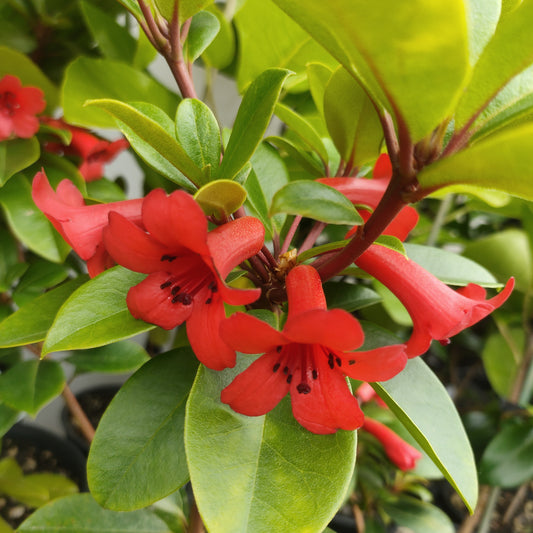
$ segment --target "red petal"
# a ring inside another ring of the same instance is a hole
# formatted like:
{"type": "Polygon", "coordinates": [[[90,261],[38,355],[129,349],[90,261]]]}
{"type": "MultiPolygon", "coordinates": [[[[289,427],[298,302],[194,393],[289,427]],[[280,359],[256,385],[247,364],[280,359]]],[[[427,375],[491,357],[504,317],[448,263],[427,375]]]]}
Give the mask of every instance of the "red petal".
{"type": "Polygon", "coordinates": [[[308,311],[294,317],[289,317],[283,330],[284,335],[294,342],[305,344],[318,344],[333,350],[343,351],[351,351],[361,346],[364,340],[364,333],[357,319],[347,312],[340,309],[326,310],[319,309],[308,311]]]}
{"type": "Polygon", "coordinates": [[[33,136],[38,131],[39,127],[39,122],[37,118],[33,115],[29,114],[24,114],[19,112],[14,114],[12,118],[13,130],[17,137],[24,138],[29,138],[33,136]]]}
{"type": "Polygon", "coordinates": [[[280,332],[271,327],[270,325],[254,317],[244,313],[238,312],[222,322],[220,329],[221,335],[225,342],[233,348],[243,353],[255,354],[269,351],[280,345],[288,344],[288,342],[285,336],[280,332]]]}
{"type": "Polygon", "coordinates": [[[235,351],[226,344],[222,339],[220,335],[220,325],[225,318],[225,312],[223,302],[220,296],[214,295],[210,304],[205,303],[207,299],[211,294],[207,289],[198,293],[194,300],[194,308],[193,312],[187,321],[187,332],[189,341],[194,352],[201,363],[214,370],[221,370],[235,365],[236,359],[235,351]]]}
{"type": "Polygon", "coordinates": [[[236,305],[236,306],[249,304],[255,301],[261,296],[261,289],[239,289],[227,286],[223,283],[219,281],[218,286],[220,294],[225,302],[231,305],[236,305]]]}
{"type": "Polygon", "coordinates": [[[368,382],[383,381],[390,379],[403,370],[407,362],[406,345],[402,344],[387,346],[367,351],[339,354],[343,362],[342,369],[345,374],[354,379],[368,382]],[[349,364],[351,360],[355,363],[349,364]]]}
{"type": "Polygon", "coordinates": [[[392,176],[392,166],[389,155],[384,153],[379,156],[375,164],[372,175],[374,179],[390,179],[392,176]]]}
{"type": "Polygon", "coordinates": [[[221,393],[221,401],[231,406],[234,411],[250,416],[258,416],[266,414],[274,408],[289,391],[289,385],[286,380],[286,376],[280,371],[274,372],[273,368],[280,356],[275,350],[263,355],[256,360],[243,372],[236,377],[221,393]]]}
{"type": "Polygon", "coordinates": [[[289,272],[286,279],[286,288],[288,299],[289,312],[288,315],[290,319],[310,310],[327,310],[327,305],[320,277],[317,271],[312,266],[306,265],[298,265],[289,272]]]}
{"type": "Polygon", "coordinates": [[[68,179],[63,179],[59,184],[56,190],[57,199],[73,207],[84,207],[85,205],[84,199],[81,193],[75,185],[68,179]]]}
{"type": "Polygon", "coordinates": [[[331,186],[346,196],[353,204],[364,205],[369,207],[375,209],[386,189],[388,184],[388,180],[377,179],[355,178],[338,178],[320,178],[315,181],[331,186]]]}

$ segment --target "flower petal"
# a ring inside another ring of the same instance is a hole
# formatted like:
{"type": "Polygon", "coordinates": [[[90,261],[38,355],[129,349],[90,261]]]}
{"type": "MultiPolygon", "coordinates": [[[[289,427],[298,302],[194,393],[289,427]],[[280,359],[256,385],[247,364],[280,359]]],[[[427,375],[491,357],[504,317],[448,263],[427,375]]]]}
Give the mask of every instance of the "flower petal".
{"type": "Polygon", "coordinates": [[[270,351],[257,359],[243,372],[236,377],[221,393],[221,401],[229,405],[236,412],[250,416],[257,416],[266,414],[274,408],[288,392],[290,386],[286,380],[286,376],[280,371],[274,372],[273,368],[279,358],[279,354],[275,351],[270,351]]]}
{"type": "Polygon", "coordinates": [[[381,347],[373,350],[339,354],[343,362],[342,369],[345,374],[354,379],[368,382],[383,381],[390,379],[403,370],[407,362],[406,345],[401,344],[381,347]]]}
{"type": "Polygon", "coordinates": [[[289,320],[303,312],[311,310],[327,310],[327,305],[322,286],[322,282],[316,269],[309,265],[301,265],[294,267],[288,274],[286,280],[286,289],[287,293],[289,310],[288,314],[289,320]]]}
{"type": "Polygon", "coordinates": [[[266,323],[257,318],[244,313],[238,312],[222,322],[220,329],[221,336],[228,345],[237,350],[243,353],[255,354],[269,351],[280,345],[289,343],[284,334],[276,330],[266,323]]]}

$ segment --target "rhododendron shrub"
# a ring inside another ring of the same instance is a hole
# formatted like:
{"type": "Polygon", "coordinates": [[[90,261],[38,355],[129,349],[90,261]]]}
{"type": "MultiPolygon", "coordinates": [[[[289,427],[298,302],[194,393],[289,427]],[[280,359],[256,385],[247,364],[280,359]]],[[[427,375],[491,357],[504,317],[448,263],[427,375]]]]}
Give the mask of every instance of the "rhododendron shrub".
{"type": "MultiPolygon", "coordinates": [[[[89,0],[68,8],[60,2],[34,10],[10,5],[1,9],[10,29],[0,52],[0,198],[2,209],[0,280],[0,349],[28,348],[35,358],[8,356],[0,378],[0,418],[7,429],[23,412],[33,415],[60,393],[91,445],[88,463],[89,494],[60,499],[33,514],[21,527],[21,532],[54,528],[109,530],[243,532],[323,532],[343,503],[348,501],[360,528],[384,532],[392,523],[414,529],[430,520],[442,532],[454,527],[448,517],[423,498],[422,476],[446,478],[472,513],[478,499],[477,461],[451,394],[469,390],[469,376],[447,388],[434,373],[468,356],[481,359],[493,390],[520,412],[518,446],[530,446],[531,352],[531,244],[526,229],[533,229],[533,132],[530,124],[533,2],[412,2],[341,0],[247,0],[243,2],[121,0],[105,6],[89,0]],[[81,371],[130,372],[95,432],[66,383],[63,357],[81,371]],[[235,114],[217,99],[217,70],[234,79],[240,97],[235,114]],[[135,161],[117,180],[106,178],[106,164],[135,161]],[[151,64],[156,54],[169,67],[163,81],[151,64]],[[198,77],[205,74],[206,89],[198,91],[198,77]]],[[[517,486],[533,475],[529,465],[504,469],[498,441],[483,457],[488,483],[517,486]]]]}

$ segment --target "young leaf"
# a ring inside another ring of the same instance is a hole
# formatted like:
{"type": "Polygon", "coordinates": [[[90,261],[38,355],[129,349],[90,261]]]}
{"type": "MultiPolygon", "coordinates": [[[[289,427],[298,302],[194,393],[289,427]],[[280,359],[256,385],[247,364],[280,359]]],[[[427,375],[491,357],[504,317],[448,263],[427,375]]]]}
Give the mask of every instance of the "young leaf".
{"type": "Polygon", "coordinates": [[[197,191],[194,197],[201,207],[206,215],[213,216],[222,220],[234,213],[245,201],[247,194],[246,189],[234,181],[221,179],[207,184],[197,191]]]}
{"type": "Polygon", "coordinates": [[[189,476],[185,455],[183,436],[185,413],[185,403],[195,376],[198,364],[190,348],[181,348],[157,356],[141,367],[121,388],[109,406],[99,424],[90,451],[88,463],[88,480],[92,495],[103,506],[111,510],[130,511],[147,506],[175,491],[187,482],[189,476]]]}
{"type": "Polygon", "coordinates": [[[78,288],[67,300],[61,308],[54,321],[45,339],[43,347],[43,355],[55,351],[90,348],[100,346],[131,337],[137,334],[154,328],[155,326],[133,318],[126,305],[126,295],[130,287],[143,280],[146,275],[133,272],[118,266],[104,272],[78,288]]]}
{"type": "Polygon", "coordinates": [[[318,111],[322,117],[324,114],[323,106],[324,100],[324,94],[326,86],[333,72],[328,66],[320,63],[309,63],[306,68],[309,87],[313,100],[318,111]]]}
{"type": "Polygon", "coordinates": [[[194,15],[191,22],[184,52],[190,63],[192,63],[199,57],[215,38],[220,29],[220,23],[217,17],[213,14],[207,11],[201,11],[194,15]]]}
{"type": "Polygon", "coordinates": [[[13,139],[0,142],[0,187],[4,185],[9,178],[33,164],[39,158],[40,152],[40,146],[36,136],[28,139],[13,139]]]}
{"type": "Polygon", "coordinates": [[[268,69],[257,77],[247,90],[240,105],[219,171],[217,175],[225,179],[232,179],[251,157],[259,144],[270,121],[284,82],[291,73],[284,69],[268,69]]]}
{"type": "Polygon", "coordinates": [[[213,14],[217,19],[220,26],[220,30],[215,38],[202,54],[202,60],[208,66],[221,70],[230,65],[234,57],[235,51],[235,34],[232,26],[226,18],[220,8],[216,4],[212,4],[205,9],[213,14]]]}
{"type": "Polygon", "coordinates": [[[358,225],[364,222],[352,204],[343,194],[328,186],[314,181],[298,180],[289,183],[281,189],[274,195],[270,210],[270,214],[285,213],[299,215],[323,222],[337,224],[358,225]]]}
{"type": "Polygon", "coordinates": [[[474,66],[484,48],[493,36],[500,18],[502,7],[502,0],[466,0],[465,5],[467,14],[468,34],[468,40],[470,52],[470,64],[474,66]]]}
{"type": "Polygon", "coordinates": [[[433,461],[459,494],[471,512],[476,504],[478,492],[477,474],[474,458],[469,441],[457,411],[446,390],[438,379],[420,358],[414,358],[409,361],[405,369],[395,377],[386,382],[372,384],[376,391],[433,461]]]}
{"type": "MultiPolygon", "coordinates": [[[[192,17],[197,13],[213,2],[213,0],[179,0],[179,23],[182,24],[188,19],[192,17]]],[[[155,4],[165,18],[169,21],[171,21],[173,17],[175,6],[177,5],[175,0],[155,0],[155,4]]]]}
{"type": "Polygon", "coordinates": [[[318,435],[308,432],[294,420],[288,398],[265,416],[247,417],[236,413],[220,402],[220,392],[238,372],[243,370],[250,358],[244,356],[234,369],[217,372],[202,367],[192,388],[186,412],[185,443],[191,478],[199,508],[207,529],[221,533],[268,531],[272,533],[285,533],[289,531],[320,531],[326,526],[341,503],[350,481],[355,460],[356,432],[340,431],[330,435],[318,435]]]}

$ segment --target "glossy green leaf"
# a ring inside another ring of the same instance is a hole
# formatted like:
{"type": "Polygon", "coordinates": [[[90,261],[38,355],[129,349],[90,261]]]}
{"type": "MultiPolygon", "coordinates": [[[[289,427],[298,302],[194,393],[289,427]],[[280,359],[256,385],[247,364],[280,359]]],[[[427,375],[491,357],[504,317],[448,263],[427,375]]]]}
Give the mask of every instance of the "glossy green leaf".
{"type": "Polygon", "coordinates": [[[320,115],[324,116],[324,111],[323,107],[324,101],[324,95],[325,89],[333,73],[333,72],[329,66],[319,63],[311,63],[307,65],[306,70],[311,94],[316,107],[320,115]]]}
{"type": "Polygon", "coordinates": [[[137,20],[143,20],[143,17],[142,12],[136,0],[116,0],[125,7],[137,20]]]}
{"type": "Polygon", "coordinates": [[[332,139],[343,160],[353,167],[359,166],[379,155],[383,134],[379,117],[370,99],[361,86],[344,68],[341,67],[335,71],[325,89],[323,106],[325,120],[332,139]]]}
{"type": "Polygon", "coordinates": [[[122,201],[127,199],[125,192],[119,185],[119,184],[104,177],[86,184],[87,190],[87,199],[102,203],[106,203],[122,201]]]}
{"type": "Polygon", "coordinates": [[[201,11],[194,15],[191,22],[184,52],[190,63],[194,62],[214,40],[220,29],[220,23],[217,17],[213,14],[207,11],[201,11]]]}
{"type": "Polygon", "coordinates": [[[233,60],[235,52],[235,34],[232,26],[226,18],[220,8],[216,4],[212,4],[206,8],[210,13],[214,14],[219,22],[220,29],[217,35],[211,44],[207,48],[202,55],[203,62],[208,66],[221,70],[228,66],[233,60]]]}
{"type": "Polygon", "coordinates": [[[40,148],[39,143],[35,137],[27,139],[16,139],[0,142],[0,186],[4,185],[7,180],[17,173],[33,164],[39,158],[40,152],[40,148]]]}
{"type": "Polygon", "coordinates": [[[260,142],[272,117],[275,105],[279,97],[282,87],[290,72],[283,69],[269,69],[259,75],[248,88],[243,98],[237,114],[218,174],[221,178],[232,179],[250,159],[260,142]]]}
{"type": "Polygon", "coordinates": [[[33,300],[0,322],[0,347],[7,347],[20,346],[43,341],[60,307],[65,301],[81,284],[87,280],[87,276],[81,276],[49,291],[33,300]]]}
{"type": "MultiPolygon", "coordinates": [[[[135,148],[139,145],[140,150],[139,154],[151,165],[154,152],[156,159],[154,166],[168,163],[185,175],[190,181],[198,185],[202,184],[204,180],[204,174],[174,137],[158,121],[161,113],[160,109],[150,104],[128,104],[115,100],[104,99],[100,100],[92,100],[87,103],[89,107],[95,106],[107,111],[115,118],[117,125],[135,148]],[[147,146],[152,150],[146,150],[147,146]]],[[[181,185],[183,181],[178,173],[174,172],[171,179],[181,185]]]]}
{"type": "Polygon", "coordinates": [[[495,31],[499,21],[502,9],[502,0],[466,0],[465,5],[467,14],[468,34],[468,40],[470,52],[470,64],[474,65],[485,47],[492,37],[495,31]]]}
{"type": "Polygon", "coordinates": [[[468,438],[456,409],[446,390],[439,380],[420,358],[414,358],[409,361],[405,369],[394,378],[386,382],[372,384],[377,392],[440,470],[462,498],[468,508],[472,511],[476,504],[478,493],[477,473],[474,458],[468,438]],[[439,423],[435,424],[436,419],[439,423]]]}
{"type": "Polygon", "coordinates": [[[460,0],[445,2],[379,0],[372,3],[371,10],[365,0],[331,0],[327,2],[320,0],[273,0],[276,4],[288,14],[333,55],[351,74],[360,79],[374,100],[390,107],[396,116],[405,122],[414,141],[418,140],[427,135],[441,122],[451,115],[462,88],[469,65],[466,16],[464,2],[460,0]]]}
{"type": "Polygon", "coordinates": [[[323,286],[327,302],[329,308],[339,308],[344,309],[349,312],[352,312],[377,303],[381,300],[380,296],[373,290],[365,286],[340,281],[338,282],[326,282],[323,286]]]}
{"type": "Polygon", "coordinates": [[[16,269],[19,262],[19,254],[18,243],[11,233],[5,228],[0,228],[0,248],[2,252],[0,255],[0,292],[5,292],[10,289],[13,281],[12,276],[13,269],[16,269]]]}
{"type": "Polygon", "coordinates": [[[42,407],[62,392],[65,382],[65,377],[60,364],[54,361],[42,360],[28,360],[15,365],[0,375],[0,400],[11,407],[28,413],[34,416],[42,407]]]}
{"type": "Polygon", "coordinates": [[[305,88],[306,76],[306,65],[310,62],[318,62],[333,66],[337,65],[335,60],[303,30],[274,4],[263,0],[247,0],[234,19],[237,30],[240,46],[237,79],[238,86],[241,91],[253,80],[266,69],[276,67],[287,68],[294,72],[295,76],[287,82],[287,87],[305,88]]]}
{"type": "Polygon", "coordinates": [[[71,295],[60,309],[45,339],[43,347],[43,355],[54,351],[93,348],[131,337],[137,334],[154,328],[155,326],[133,318],[126,305],[126,296],[129,288],[143,280],[146,275],[133,272],[118,266],[106,271],[84,284],[71,295]]]}
{"type": "Polygon", "coordinates": [[[270,136],[265,140],[279,148],[281,152],[285,152],[293,159],[312,177],[323,177],[326,172],[323,164],[319,160],[318,158],[313,157],[313,154],[309,154],[292,141],[284,137],[274,136],[270,136]]]}
{"type": "Polygon", "coordinates": [[[3,403],[0,403],[0,437],[3,437],[8,430],[16,423],[19,418],[21,413],[17,410],[3,403]]]}
{"type": "Polygon", "coordinates": [[[512,422],[506,425],[494,438],[488,445],[480,462],[480,482],[487,484],[507,488],[514,488],[531,479],[533,475],[533,463],[531,459],[533,452],[533,425],[530,419],[518,423],[512,422]]]}
{"type": "MultiPolygon", "coordinates": [[[[181,24],[190,18],[213,2],[213,0],[180,0],[179,5],[179,22],[181,24]]],[[[174,7],[176,4],[175,0],[153,0],[153,1],[164,17],[169,21],[171,21],[174,13],[174,7]]]]}
{"type": "Polygon", "coordinates": [[[7,182],[0,190],[0,201],[8,224],[17,239],[31,250],[48,260],[55,262],[62,262],[69,253],[70,248],[40,210],[36,207],[31,195],[31,185],[24,175],[18,174],[7,182]]]}
{"type": "Polygon", "coordinates": [[[98,59],[83,57],[79,57],[67,67],[62,87],[62,99],[65,120],[70,123],[91,127],[115,128],[115,122],[112,116],[105,111],[94,106],[88,107],[84,105],[87,100],[103,99],[116,100],[123,102],[155,102],[168,116],[173,116],[179,100],[178,96],[167,89],[148,75],[124,63],[105,59],[98,59]]]}
{"type": "Polygon", "coordinates": [[[327,164],[329,159],[328,153],[320,136],[313,126],[303,117],[285,105],[278,103],[275,109],[275,113],[292,131],[296,133],[309,148],[316,153],[325,164],[327,164]]]}
{"type": "Polygon", "coordinates": [[[56,533],[102,533],[115,533],[119,531],[123,533],[133,532],[152,533],[170,533],[165,523],[150,511],[142,510],[125,513],[106,510],[99,506],[90,494],[78,494],[56,500],[35,511],[18,529],[18,533],[41,533],[52,530],[56,533]]]}
{"type": "Polygon", "coordinates": [[[343,194],[328,186],[318,182],[305,180],[298,180],[289,183],[274,195],[270,211],[273,214],[282,212],[306,217],[328,223],[353,225],[362,224],[363,220],[357,212],[353,205],[343,194]]]}
{"type": "Polygon", "coordinates": [[[221,149],[221,141],[220,132],[217,120],[207,105],[197,99],[188,98],[181,101],[177,109],[175,125],[176,137],[178,141],[189,156],[200,169],[210,165],[212,169],[217,169],[220,163],[221,149]]]}
{"type": "MultiPolygon", "coordinates": [[[[71,480],[63,475],[49,472],[40,472],[18,478],[14,483],[10,483],[9,489],[5,492],[18,501],[31,507],[39,507],[54,499],[74,494],[79,492],[78,486],[71,480]]],[[[4,492],[1,488],[0,492],[4,492]]]]}
{"type": "Polygon", "coordinates": [[[406,243],[405,248],[408,257],[420,265],[446,284],[460,286],[464,286],[471,282],[489,288],[497,288],[501,287],[501,283],[485,268],[467,257],[442,249],[421,245],[406,243]]]}
{"type": "Polygon", "coordinates": [[[23,86],[32,86],[37,87],[43,90],[47,106],[46,111],[51,113],[58,104],[59,96],[57,88],[54,85],[32,61],[26,55],[5,46],[0,46],[0,57],[3,59],[0,63],[0,78],[7,74],[11,74],[17,76],[21,81],[23,86]]]}
{"type": "Polygon", "coordinates": [[[502,19],[498,26],[494,35],[485,48],[476,64],[469,84],[457,107],[455,119],[455,129],[459,130],[464,127],[473,116],[484,108],[490,101],[511,79],[533,63],[533,34],[531,30],[531,22],[533,18],[533,3],[528,1],[502,19]]]}
{"type": "Polygon", "coordinates": [[[190,348],[182,348],[156,356],[137,371],[118,392],[99,423],[89,456],[88,465],[88,479],[92,494],[99,503],[109,509],[127,511],[142,508],[174,492],[187,482],[189,476],[185,454],[183,435],[185,415],[185,403],[195,376],[198,364],[190,348]]]}
{"type": "Polygon", "coordinates": [[[75,366],[78,372],[123,373],[131,372],[136,370],[150,359],[144,348],[136,342],[130,341],[121,341],[106,346],[85,350],[78,350],[64,360],[75,366]]]}
{"type": "Polygon", "coordinates": [[[106,58],[127,63],[132,63],[136,48],[136,44],[135,40],[130,34],[127,29],[117,23],[114,19],[92,3],[85,1],[80,2],[81,10],[90,31],[100,50],[106,58]]]}
{"type": "Polygon", "coordinates": [[[246,189],[234,181],[226,180],[218,180],[202,186],[194,196],[195,199],[202,208],[205,214],[223,220],[233,213],[243,204],[246,199],[247,194],[246,189]]]}
{"type": "Polygon", "coordinates": [[[533,145],[533,124],[526,124],[515,128],[498,132],[459,152],[436,162],[424,168],[417,176],[423,190],[432,191],[449,185],[464,184],[501,191],[533,201],[533,167],[532,163],[533,145]]]}
{"type": "Polygon", "coordinates": [[[326,526],[341,503],[350,482],[355,460],[356,433],[343,431],[328,435],[312,434],[300,426],[293,418],[288,397],[266,416],[248,417],[235,413],[226,405],[220,403],[220,392],[247,363],[251,357],[245,356],[238,363],[236,368],[218,372],[201,367],[194,385],[187,405],[185,436],[186,448],[192,482],[201,515],[208,530],[223,533],[267,531],[271,533],[285,533],[289,531],[320,531],[326,526]]]}

